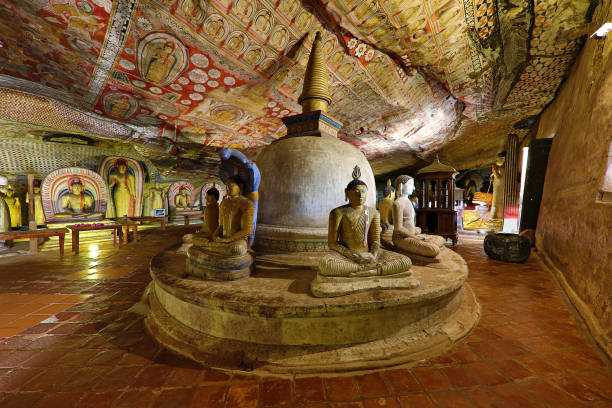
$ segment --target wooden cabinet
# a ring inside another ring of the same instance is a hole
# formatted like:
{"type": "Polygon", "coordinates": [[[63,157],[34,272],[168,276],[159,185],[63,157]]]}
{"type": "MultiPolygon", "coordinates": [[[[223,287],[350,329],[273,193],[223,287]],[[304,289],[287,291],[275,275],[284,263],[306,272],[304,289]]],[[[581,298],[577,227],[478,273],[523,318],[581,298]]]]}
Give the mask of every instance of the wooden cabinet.
{"type": "Polygon", "coordinates": [[[456,171],[453,167],[443,164],[437,158],[433,163],[417,172],[418,205],[417,214],[417,226],[421,228],[422,232],[428,234],[440,235],[446,239],[451,239],[455,245],[457,241],[457,213],[455,209],[455,182],[454,178],[456,171]]]}

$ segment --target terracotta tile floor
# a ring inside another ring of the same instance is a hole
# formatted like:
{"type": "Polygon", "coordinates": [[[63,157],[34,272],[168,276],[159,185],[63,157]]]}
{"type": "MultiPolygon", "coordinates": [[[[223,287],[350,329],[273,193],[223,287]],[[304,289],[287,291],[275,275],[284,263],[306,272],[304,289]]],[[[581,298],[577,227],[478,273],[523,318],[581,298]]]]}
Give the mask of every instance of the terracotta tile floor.
{"type": "Polygon", "coordinates": [[[0,407],[219,407],[232,408],[323,407],[327,408],[416,407],[612,407],[612,369],[587,337],[563,299],[561,292],[533,257],[523,265],[505,264],[487,259],[482,249],[482,237],[462,236],[456,250],[466,258],[470,268],[469,281],[482,303],[483,317],[473,333],[449,353],[413,367],[401,367],[336,376],[284,378],[260,377],[228,373],[207,369],[163,350],[145,333],[142,316],[126,311],[137,301],[150,278],[147,271],[150,256],[162,248],[178,243],[186,229],[174,227],[163,233],[158,230],[144,232],[137,248],[133,243],[118,250],[107,240],[82,244],[81,255],[60,258],[52,244],[37,256],[0,258],[0,335],[12,336],[0,340],[0,407]],[[22,324],[20,333],[9,332],[17,320],[22,324]]]}

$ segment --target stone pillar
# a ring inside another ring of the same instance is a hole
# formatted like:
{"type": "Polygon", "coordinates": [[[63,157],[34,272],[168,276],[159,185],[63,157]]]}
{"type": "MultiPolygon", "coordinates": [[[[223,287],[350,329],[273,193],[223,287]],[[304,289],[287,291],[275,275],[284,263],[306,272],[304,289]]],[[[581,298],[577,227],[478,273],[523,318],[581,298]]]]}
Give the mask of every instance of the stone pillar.
{"type": "Polygon", "coordinates": [[[516,218],[518,214],[519,186],[518,172],[519,148],[518,136],[515,134],[509,134],[508,139],[506,152],[505,167],[504,203],[503,218],[516,218]]]}

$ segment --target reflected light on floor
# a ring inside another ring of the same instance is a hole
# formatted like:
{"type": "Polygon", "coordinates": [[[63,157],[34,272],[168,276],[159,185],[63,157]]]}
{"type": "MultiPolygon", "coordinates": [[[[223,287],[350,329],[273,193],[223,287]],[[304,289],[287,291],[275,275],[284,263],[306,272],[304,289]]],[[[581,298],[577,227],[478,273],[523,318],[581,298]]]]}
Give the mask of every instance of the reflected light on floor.
{"type": "Polygon", "coordinates": [[[99,250],[99,246],[96,244],[91,244],[89,247],[89,257],[92,258],[97,258],[99,255],[100,254],[99,250]]]}

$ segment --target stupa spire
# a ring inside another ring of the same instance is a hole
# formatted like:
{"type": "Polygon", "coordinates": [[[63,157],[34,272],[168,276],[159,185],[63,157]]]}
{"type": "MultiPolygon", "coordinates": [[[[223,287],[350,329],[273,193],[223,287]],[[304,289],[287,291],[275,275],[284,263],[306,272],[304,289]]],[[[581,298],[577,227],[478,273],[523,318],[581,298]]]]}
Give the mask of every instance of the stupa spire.
{"type": "Polygon", "coordinates": [[[297,101],[301,104],[303,113],[311,112],[319,110],[326,114],[328,106],[331,104],[331,98],[328,87],[328,76],[326,64],[327,57],[322,44],[320,31],[315,36],[308,63],[303,84],[302,92],[297,101]]]}

